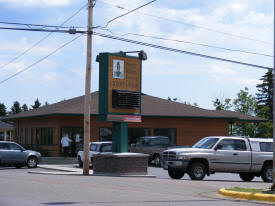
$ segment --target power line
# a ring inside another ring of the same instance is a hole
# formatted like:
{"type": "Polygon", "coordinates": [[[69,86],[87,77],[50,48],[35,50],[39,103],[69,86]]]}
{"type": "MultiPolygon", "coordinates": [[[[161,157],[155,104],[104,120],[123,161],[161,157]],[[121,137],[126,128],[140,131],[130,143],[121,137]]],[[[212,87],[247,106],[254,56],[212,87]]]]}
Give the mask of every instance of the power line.
{"type": "Polygon", "coordinates": [[[81,34],[79,35],[68,42],[59,47],[44,57],[40,59],[32,64],[16,73],[1,81],[0,80],[0,84],[1,84],[18,75],[28,70],[37,64],[48,58],[48,57],[52,55],[69,44],[76,40],[83,35],[85,34],[81,34]]]}
{"type": "Polygon", "coordinates": [[[194,45],[206,47],[211,48],[219,49],[229,51],[245,53],[250,54],[264,56],[269,57],[273,57],[272,55],[260,53],[243,50],[238,49],[234,49],[222,47],[206,44],[192,42],[190,41],[181,40],[165,38],[166,37],[155,36],[140,34],[134,33],[130,33],[120,34],[112,31],[112,30],[104,28],[97,28],[95,29],[100,29],[105,30],[111,33],[112,34],[120,36],[126,36],[131,35],[135,36],[144,37],[155,39],[163,40],[167,41],[171,41],[181,43],[193,44],[194,45]]]}
{"type": "Polygon", "coordinates": [[[14,22],[1,22],[0,20],[0,24],[16,25],[25,26],[30,28],[31,27],[35,27],[50,28],[64,28],[62,29],[67,28],[87,28],[85,27],[81,27],[69,26],[71,27],[67,26],[68,27],[64,26],[51,25],[35,24],[26,23],[14,22]]]}
{"type": "Polygon", "coordinates": [[[206,55],[198,53],[181,50],[167,47],[162,46],[154,44],[147,43],[129,39],[127,39],[115,36],[105,34],[94,32],[93,31],[93,35],[101,36],[102,37],[117,40],[140,45],[155,48],[180,53],[196,56],[206,58],[212,59],[220,61],[233,63],[235,64],[239,64],[247,66],[259,68],[263,69],[267,69],[269,70],[274,68],[259,65],[242,62],[234,60],[227,59],[213,56],[206,55]]]}
{"type": "Polygon", "coordinates": [[[108,21],[105,25],[106,26],[100,27],[102,26],[96,26],[95,28],[99,27],[100,28],[107,28],[109,24],[117,19],[118,19],[131,13],[136,11],[141,8],[146,6],[158,0],[153,0],[136,8],[134,9],[128,11],[130,12],[127,12],[112,19],[108,21]]]}
{"type": "MultiPolygon", "coordinates": [[[[143,15],[148,16],[155,18],[160,19],[171,22],[179,24],[184,25],[190,26],[205,30],[212,32],[218,33],[223,35],[232,36],[237,38],[244,39],[261,43],[273,46],[273,43],[257,39],[241,35],[234,34],[229,32],[226,32],[214,29],[207,27],[202,26],[195,24],[188,23],[181,20],[181,21],[164,17],[159,16],[138,11],[136,12],[139,13],[143,15]]],[[[103,3],[123,10],[129,11],[129,9],[121,6],[120,5],[116,5],[103,0],[99,0],[103,3]]]]}
{"type": "MultiPolygon", "coordinates": [[[[18,59],[30,51],[46,39],[53,34],[51,33],[50,33],[46,35],[30,47],[20,54],[16,56],[6,63],[1,66],[0,65],[0,70],[4,68],[5,67],[18,59]]],[[[75,16],[82,10],[87,7],[87,3],[79,9],[68,18],[62,23],[58,26],[63,26],[65,24],[69,21],[75,16]]]]}
{"type": "Polygon", "coordinates": [[[51,29],[40,29],[28,28],[24,28],[8,27],[0,27],[0,31],[1,29],[4,30],[14,30],[29,31],[37,31],[44,32],[59,33],[68,33],[72,34],[81,33],[87,33],[87,31],[79,31],[73,28],[69,29],[69,30],[51,29]]]}

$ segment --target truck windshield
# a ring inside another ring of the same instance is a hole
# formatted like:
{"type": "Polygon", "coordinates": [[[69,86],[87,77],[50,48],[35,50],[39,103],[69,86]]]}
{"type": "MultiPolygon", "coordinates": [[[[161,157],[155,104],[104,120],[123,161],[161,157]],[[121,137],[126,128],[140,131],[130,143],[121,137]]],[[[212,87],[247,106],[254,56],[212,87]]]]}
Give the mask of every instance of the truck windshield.
{"type": "Polygon", "coordinates": [[[90,151],[97,151],[97,144],[91,144],[90,147],[90,151]]]}
{"type": "Polygon", "coordinates": [[[198,148],[207,149],[211,149],[216,143],[219,139],[220,138],[204,138],[202,139],[191,147],[194,148],[198,148]]]}

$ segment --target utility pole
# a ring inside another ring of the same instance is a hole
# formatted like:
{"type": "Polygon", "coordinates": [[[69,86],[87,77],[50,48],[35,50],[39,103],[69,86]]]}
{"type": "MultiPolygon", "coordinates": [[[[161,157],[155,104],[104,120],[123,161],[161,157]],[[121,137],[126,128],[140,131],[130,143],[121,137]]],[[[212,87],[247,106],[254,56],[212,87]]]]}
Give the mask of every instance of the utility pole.
{"type": "Polygon", "coordinates": [[[93,6],[93,0],[88,0],[88,21],[87,48],[87,52],[86,69],[85,88],[85,92],[84,113],[84,152],[83,171],[83,175],[89,175],[89,156],[90,148],[89,150],[90,136],[90,122],[91,102],[91,96],[90,92],[91,88],[91,73],[92,65],[91,67],[92,47],[92,26],[93,6]]]}
{"type": "Polygon", "coordinates": [[[272,175],[273,179],[273,183],[271,187],[271,190],[275,190],[275,118],[274,120],[275,116],[275,85],[275,0],[274,1],[274,22],[273,27],[274,25],[273,32],[273,37],[274,43],[273,41],[274,46],[273,51],[274,55],[273,64],[273,173],[272,175]]]}

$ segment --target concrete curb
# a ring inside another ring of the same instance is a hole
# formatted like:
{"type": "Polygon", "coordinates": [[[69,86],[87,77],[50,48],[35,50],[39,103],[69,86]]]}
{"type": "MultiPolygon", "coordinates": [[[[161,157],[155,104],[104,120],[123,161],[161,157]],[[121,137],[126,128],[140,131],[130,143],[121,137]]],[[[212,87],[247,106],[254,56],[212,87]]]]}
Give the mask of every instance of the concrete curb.
{"type": "Polygon", "coordinates": [[[248,192],[239,192],[227,190],[224,188],[221,189],[217,192],[222,195],[234,198],[249,200],[266,201],[271,202],[275,202],[275,195],[271,194],[256,193],[248,192]]]}
{"type": "MultiPolygon", "coordinates": [[[[56,165],[38,165],[38,168],[46,169],[52,171],[31,171],[27,173],[36,174],[41,174],[58,175],[83,175],[83,173],[82,169],[78,168],[70,168],[62,166],[56,165]]],[[[145,175],[127,174],[120,174],[122,175],[116,174],[94,174],[93,171],[90,170],[90,175],[88,176],[96,176],[115,177],[127,177],[150,178],[154,178],[157,176],[153,175],[145,175]]]]}

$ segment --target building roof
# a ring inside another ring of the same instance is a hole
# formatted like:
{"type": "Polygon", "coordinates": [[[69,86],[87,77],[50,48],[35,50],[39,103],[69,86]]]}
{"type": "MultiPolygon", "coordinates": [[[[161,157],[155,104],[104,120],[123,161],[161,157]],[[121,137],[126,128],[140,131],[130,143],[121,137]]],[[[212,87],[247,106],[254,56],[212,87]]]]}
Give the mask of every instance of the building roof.
{"type": "MultiPolygon", "coordinates": [[[[209,110],[185,104],[167,100],[152,96],[144,94],[142,94],[142,116],[144,117],[148,116],[153,117],[163,117],[198,118],[227,119],[230,121],[266,121],[262,118],[246,115],[239,113],[231,111],[227,111],[209,110]]],[[[68,115],[83,115],[84,111],[84,96],[78,97],[45,106],[35,109],[30,110],[6,117],[5,120],[10,120],[22,118],[36,117],[45,116],[68,115]]],[[[92,106],[91,107],[91,115],[98,115],[98,96],[99,92],[91,93],[92,106]]]]}
{"type": "Polygon", "coordinates": [[[12,130],[13,129],[13,125],[8,123],[6,123],[2,121],[1,120],[0,118],[0,130],[12,130]]]}

